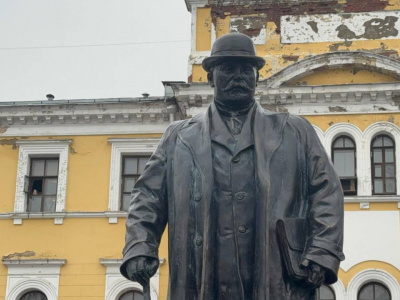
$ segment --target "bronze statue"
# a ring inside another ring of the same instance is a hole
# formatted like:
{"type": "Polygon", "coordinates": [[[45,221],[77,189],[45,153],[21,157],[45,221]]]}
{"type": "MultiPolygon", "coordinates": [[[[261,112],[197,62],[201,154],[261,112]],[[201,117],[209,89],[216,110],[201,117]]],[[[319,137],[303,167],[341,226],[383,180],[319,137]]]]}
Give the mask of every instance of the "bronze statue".
{"type": "Polygon", "coordinates": [[[203,67],[208,73],[209,84],[214,88],[214,101],[205,112],[190,119],[172,123],[163,136],[157,149],[150,159],[143,174],[135,185],[126,225],[126,243],[121,273],[127,278],[144,285],[156,271],[158,264],[158,247],[165,227],[168,222],[169,252],[169,300],[211,299],[272,300],[286,299],[299,300],[315,300],[315,289],[323,284],[330,284],[336,281],[340,261],[344,259],[342,251],[343,235],[343,192],[332,165],[312,126],[303,118],[287,114],[265,111],[254,99],[259,70],[265,65],[264,59],[257,57],[252,39],[242,34],[232,33],[217,39],[213,46],[211,56],[203,60],[203,67]]]}

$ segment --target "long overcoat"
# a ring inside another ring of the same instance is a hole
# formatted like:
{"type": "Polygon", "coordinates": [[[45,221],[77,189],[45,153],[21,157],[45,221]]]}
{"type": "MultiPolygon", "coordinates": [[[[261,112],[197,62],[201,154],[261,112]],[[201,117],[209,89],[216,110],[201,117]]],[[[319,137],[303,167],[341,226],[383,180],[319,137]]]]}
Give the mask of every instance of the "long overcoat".
{"type": "MultiPolygon", "coordinates": [[[[253,126],[256,167],[256,212],[254,285],[253,300],[276,300],[280,299],[307,300],[314,299],[314,293],[303,284],[289,280],[283,268],[276,238],[275,224],[278,218],[303,217],[308,219],[307,242],[302,256],[327,268],[326,284],[335,282],[340,261],[343,257],[342,249],[343,237],[343,195],[340,183],[330,161],[313,128],[305,119],[285,113],[273,113],[265,110],[257,103],[253,126]]],[[[169,258],[169,300],[214,299],[214,273],[215,215],[212,202],[213,174],[210,132],[210,108],[205,113],[197,115],[192,119],[172,123],[163,136],[157,149],[150,159],[143,173],[135,186],[126,224],[126,242],[121,273],[126,276],[125,265],[129,259],[140,255],[158,258],[158,249],[163,232],[168,222],[169,258]]]]}

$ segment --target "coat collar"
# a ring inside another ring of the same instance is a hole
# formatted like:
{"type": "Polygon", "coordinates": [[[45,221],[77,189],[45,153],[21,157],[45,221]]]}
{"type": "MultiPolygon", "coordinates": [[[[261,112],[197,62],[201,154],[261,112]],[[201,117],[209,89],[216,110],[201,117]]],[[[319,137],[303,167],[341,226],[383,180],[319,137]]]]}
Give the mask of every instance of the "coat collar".
{"type": "Polygon", "coordinates": [[[254,144],[252,130],[253,132],[252,123],[254,108],[253,106],[245,117],[243,127],[241,133],[235,137],[232,134],[228,127],[224,118],[218,111],[213,102],[210,106],[211,115],[210,120],[210,136],[211,140],[220,144],[227,148],[231,153],[233,155],[235,155],[246,148],[254,144]]]}

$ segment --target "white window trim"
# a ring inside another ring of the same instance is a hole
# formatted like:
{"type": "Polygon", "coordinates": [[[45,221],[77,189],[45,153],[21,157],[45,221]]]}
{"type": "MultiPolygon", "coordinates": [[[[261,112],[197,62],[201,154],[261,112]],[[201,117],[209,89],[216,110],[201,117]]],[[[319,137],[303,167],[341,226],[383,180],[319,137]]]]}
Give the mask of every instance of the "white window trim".
{"type": "MultiPolygon", "coordinates": [[[[121,177],[122,159],[122,155],[130,154],[131,155],[151,155],[155,151],[160,140],[159,138],[150,138],[146,139],[142,138],[110,138],[108,140],[111,145],[111,158],[110,177],[109,200],[108,210],[113,212],[118,211],[120,206],[121,188],[121,177]]],[[[113,216],[109,218],[109,223],[117,223],[118,218],[113,216]]]]}
{"type": "MultiPolygon", "coordinates": [[[[14,210],[15,215],[14,220],[14,224],[22,224],[22,216],[26,217],[27,203],[27,196],[24,192],[24,188],[25,176],[29,176],[30,168],[30,158],[36,156],[38,157],[50,155],[58,155],[59,159],[57,194],[55,213],[65,212],[65,205],[67,184],[68,154],[69,146],[73,140],[20,140],[15,142],[19,149],[19,153],[17,174],[14,210]]],[[[59,216],[55,216],[55,224],[63,224],[63,218],[59,216]]]]}
{"type": "Polygon", "coordinates": [[[8,267],[8,271],[6,291],[6,300],[17,300],[25,293],[34,290],[38,290],[44,293],[49,300],[58,300],[60,267],[66,263],[66,259],[41,259],[25,260],[3,259],[3,263],[8,267]]]}
{"type": "Polygon", "coordinates": [[[346,291],[344,285],[340,279],[337,279],[339,280],[335,283],[331,285],[329,285],[333,290],[335,294],[335,299],[338,300],[346,300],[346,291]]]}
{"type": "MultiPolygon", "coordinates": [[[[121,295],[126,292],[132,290],[137,290],[143,292],[142,286],[136,282],[129,281],[121,275],[119,269],[123,259],[100,259],[100,263],[106,267],[106,279],[105,300],[118,300],[121,295]]],[[[150,288],[151,300],[158,300],[159,290],[159,269],[156,273],[150,280],[150,288]]],[[[164,259],[160,259],[160,265],[164,263],[164,259]]]]}
{"type": "Polygon", "coordinates": [[[391,294],[391,299],[400,299],[400,286],[396,279],[392,275],[385,271],[377,269],[368,269],[360,272],[353,277],[348,286],[348,300],[357,300],[358,293],[361,287],[365,284],[372,282],[378,282],[382,284],[387,288],[388,288],[391,294]]]}
{"type": "Polygon", "coordinates": [[[325,148],[329,156],[332,157],[332,144],[335,139],[340,136],[347,136],[352,138],[355,143],[356,151],[356,163],[357,185],[357,196],[367,196],[371,195],[369,192],[369,188],[366,183],[369,182],[370,183],[371,174],[369,174],[365,168],[365,164],[364,162],[365,158],[363,154],[363,134],[361,130],[353,124],[345,123],[338,123],[333,125],[326,131],[325,136],[325,148]]]}
{"type": "Polygon", "coordinates": [[[396,195],[400,195],[400,158],[398,152],[400,145],[400,128],[396,125],[392,123],[388,122],[377,122],[367,127],[364,133],[364,156],[369,159],[365,159],[365,165],[366,173],[368,172],[369,179],[368,186],[369,190],[368,191],[369,195],[372,195],[372,188],[371,161],[370,157],[371,153],[371,143],[374,137],[380,134],[386,134],[391,137],[394,141],[395,145],[396,173],[396,195]]]}

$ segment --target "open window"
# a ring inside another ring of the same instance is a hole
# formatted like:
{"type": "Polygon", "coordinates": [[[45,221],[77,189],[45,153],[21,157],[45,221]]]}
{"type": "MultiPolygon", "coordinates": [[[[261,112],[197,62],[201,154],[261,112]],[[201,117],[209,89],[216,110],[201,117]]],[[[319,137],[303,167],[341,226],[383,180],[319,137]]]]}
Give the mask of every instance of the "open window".
{"type": "Polygon", "coordinates": [[[332,145],[332,160],[336,171],[340,179],[344,195],[355,195],[357,194],[356,155],[356,149],[354,141],[350,137],[346,136],[338,136],[334,141],[332,145]]]}

